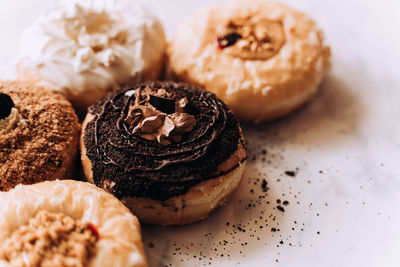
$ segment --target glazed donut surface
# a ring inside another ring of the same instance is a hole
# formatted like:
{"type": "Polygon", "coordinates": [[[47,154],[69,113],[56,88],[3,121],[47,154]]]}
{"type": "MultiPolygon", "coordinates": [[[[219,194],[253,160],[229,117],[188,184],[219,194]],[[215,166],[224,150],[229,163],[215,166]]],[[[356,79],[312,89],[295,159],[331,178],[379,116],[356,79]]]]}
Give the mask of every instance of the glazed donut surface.
{"type": "Polygon", "coordinates": [[[313,96],[330,65],[330,50],[328,46],[324,45],[322,33],[314,22],[304,14],[296,11],[282,4],[274,3],[258,0],[236,1],[220,4],[212,8],[195,13],[179,27],[173,39],[168,48],[169,62],[169,73],[178,80],[197,84],[214,93],[226,103],[240,120],[254,122],[261,122],[277,118],[290,112],[299,107],[313,96]]]}

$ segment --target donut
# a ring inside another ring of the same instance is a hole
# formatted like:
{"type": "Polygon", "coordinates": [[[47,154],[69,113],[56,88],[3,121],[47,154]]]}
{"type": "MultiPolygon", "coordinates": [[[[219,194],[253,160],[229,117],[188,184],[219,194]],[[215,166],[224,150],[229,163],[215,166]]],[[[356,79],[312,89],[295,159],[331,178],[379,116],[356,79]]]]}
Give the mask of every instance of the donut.
{"type": "Polygon", "coordinates": [[[258,0],[249,1],[231,1],[197,12],[180,25],[167,49],[168,59],[168,70],[170,77],[181,81],[199,85],[214,93],[228,105],[240,120],[254,123],[258,123],[275,119],[296,110],[306,102],[317,92],[317,88],[330,66],[330,48],[324,44],[322,32],[318,28],[315,22],[304,14],[294,10],[282,4],[258,0]]]}
{"type": "Polygon", "coordinates": [[[20,81],[0,81],[0,191],[7,191],[19,184],[30,184],[53,179],[71,178],[75,167],[79,141],[80,127],[77,116],[70,103],[60,94],[46,88],[20,81]]]}
{"type": "Polygon", "coordinates": [[[7,266],[105,266],[136,266],[147,266],[147,262],[144,254],[140,226],[136,217],[119,201],[113,196],[89,183],[70,180],[47,181],[32,185],[19,185],[15,188],[7,192],[0,192],[0,241],[0,266],[7,266]]]}
{"type": "Polygon", "coordinates": [[[195,86],[170,82],[151,82],[120,90],[110,94],[91,107],[83,123],[81,138],[81,158],[86,179],[116,196],[144,223],[164,225],[179,225],[192,223],[204,219],[216,208],[226,203],[233,192],[240,184],[246,164],[246,154],[242,132],[239,123],[227,106],[214,95],[195,86]]]}
{"type": "Polygon", "coordinates": [[[159,20],[142,7],[128,1],[78,1],[65,1],[56,5],[41,16],[23,33],[20,43],[19,55],[17,71],[20,79],[26,79],[61,92],[71,101],[78,114],[84,116],[88,107],[107,93],[123,85],[158,79],[163,69],[165,57],[165,36],[163,28],[159,20]]]}

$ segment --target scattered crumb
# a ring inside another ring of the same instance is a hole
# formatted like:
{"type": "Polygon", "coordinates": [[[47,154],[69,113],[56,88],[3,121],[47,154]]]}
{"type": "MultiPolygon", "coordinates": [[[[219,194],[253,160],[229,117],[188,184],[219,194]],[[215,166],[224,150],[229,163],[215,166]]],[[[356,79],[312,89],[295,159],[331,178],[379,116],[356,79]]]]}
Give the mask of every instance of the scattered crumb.
{"type": "Polygon", "coordinates": [[[293,171],[285,171],[285,174],[289,176],[294,177],[296,176],[296,173],[293,171]]]}

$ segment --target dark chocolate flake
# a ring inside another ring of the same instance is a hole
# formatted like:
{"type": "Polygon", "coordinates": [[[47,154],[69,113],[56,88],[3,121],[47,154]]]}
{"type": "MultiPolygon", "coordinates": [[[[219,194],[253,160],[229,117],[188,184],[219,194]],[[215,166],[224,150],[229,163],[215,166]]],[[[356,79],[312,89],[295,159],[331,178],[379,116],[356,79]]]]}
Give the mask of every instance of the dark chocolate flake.
{"type": "Polygon", "coordinates": [[[150,95],[150,98],[149,103],[153,106],[160,111],[165,113],[167,114],[171,114],[175,112],[175,103],[173,100],[156,96],[152,95],[150,95]]]}
{"type": "Polygon", "coordinates": [[[14,104],[10,96],[6,94],[2,93],[0,93],[0,120],[7,118],[10,114],[12,109],[14,106],[14,104]]]}
{"type": "Polygon", "coordinates": [[[238,40],[242,38],[242,37],[240,34],[236,33],[232,33],[224,36],[221,36],[217,38],[218,44],[221,49],[234,45],[238,40]]]}

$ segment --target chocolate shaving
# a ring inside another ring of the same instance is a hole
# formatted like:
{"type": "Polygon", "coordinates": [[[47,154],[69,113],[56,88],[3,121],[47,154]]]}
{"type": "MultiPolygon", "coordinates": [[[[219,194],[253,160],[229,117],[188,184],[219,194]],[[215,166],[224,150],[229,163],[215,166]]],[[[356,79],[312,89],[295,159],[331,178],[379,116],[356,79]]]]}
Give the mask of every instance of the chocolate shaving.
{"type": "Polygon", "coordinates": [[[175,112],[175,103],[173,100],[156,96],[152,95],[150,95],[150,98],[149,103],[154,107],[162,112],[167,114],[171,114],[175,112]]]}

